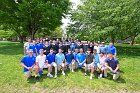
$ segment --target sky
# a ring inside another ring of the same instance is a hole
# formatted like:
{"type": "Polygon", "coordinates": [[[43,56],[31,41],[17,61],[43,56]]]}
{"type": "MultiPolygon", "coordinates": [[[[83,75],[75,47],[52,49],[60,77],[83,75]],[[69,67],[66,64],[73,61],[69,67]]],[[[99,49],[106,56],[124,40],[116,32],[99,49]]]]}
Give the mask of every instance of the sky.
{"type": "MultiPolygon", "coordinates": [[[[70,19],[68,18],[63,18],[62,21],[63,25],[61,26],[64,31],[70,21],[70,19]]],[[[72,9],[77,9],[77,6],[80,4],[80,0],[70,0],[71,3],[72,1],[73,5],[72,9]]]]}

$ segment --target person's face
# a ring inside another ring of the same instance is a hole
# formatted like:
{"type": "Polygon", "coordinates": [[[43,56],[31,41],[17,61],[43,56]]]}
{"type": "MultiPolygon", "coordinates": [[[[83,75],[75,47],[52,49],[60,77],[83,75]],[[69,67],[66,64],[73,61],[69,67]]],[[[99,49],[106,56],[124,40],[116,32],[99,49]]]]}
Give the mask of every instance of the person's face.
{"type": "Polygon", "coordinates": [[[59,49],[59,53],[62,53],[62,51],[63,50],[59,49]]]}
{"type": "Polygon", "coordinates": [[[74,46],[74,43],[71,44],[74,46]]]}
{"type": "Polygon", "coordinates": [[[33,40],[33,44],[36,44],[35,40],[34,42],[33,40]]]}
{"type": "Polygon", "coordinates": [[[101,58],[103,55],[101,52],[100,54],[101,58]]]}
{"type": "Polygon", "coordinates": [[[51,48],[50,53],[53,53],[53,50],[51,48]]]}
{"type": "Polygon", "coordinates": [[[80,51],[77,49],[75,49],[75,52],[78,53],[80,51]]]}
{"type": "Polygon", "coordinates": [[[28,42],[31,42],[31,39],[28,39],[28,42]]]}
{"type": "Polygon", "coordinates": [[[90,52],[92,51],[87,51],[88,54],[92,53],[90,52]]]}
{"type": "Polygon", "coordinates": [[[113,43],[110,43],[110,46],[113,46],[113,43]]]}
{"type": "Polygon", "coordinates": [[[53,40],[54,45],[55,44],[55,40],[53,40]]]}
{"type": "Polygon", "coordinates": [[[29,55],[33,55],[33,51],[31,52],[30,50],[29,55]]]}
{"type": "Polygon", "coordinates": [[[42,43],[42,40],[40,40],[40,43],[42,43]]]}
{"type": "Polygon", "coordinates": [[[50,43],[47,42],[44,44],[48,45],[50,43]]]}
{"type": "Polygon", "coordinates": [[[68,51],[69,55],[71,52],[69,49],[68,51]]]}
{"type": "Polygon", "coordinates": [[[41,56],[44,52],[43,49],[41,49],[40,52],[41,56]]]}
{"type": "Polygon", "coordinates": [[[80,49],[80,53],[83,53],[83,49],[80,49]]]}
{"type": "Polygon", "coordinates": [[[114,56],[110,53],[106,55],[110,58],[111,58],[114,56]]]}
{"type": "Polygon", "coordinates": [[[95,54],[98,52],[95,50],[92,52],[95,54]]]}

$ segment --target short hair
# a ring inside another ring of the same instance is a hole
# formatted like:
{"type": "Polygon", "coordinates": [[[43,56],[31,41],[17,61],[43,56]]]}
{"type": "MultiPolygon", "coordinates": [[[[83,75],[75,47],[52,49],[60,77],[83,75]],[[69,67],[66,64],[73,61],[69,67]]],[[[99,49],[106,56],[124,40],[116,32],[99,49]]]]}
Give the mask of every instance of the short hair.
{"type": "Polygon", "coordinates": [[[87,51],[91,51],[90,47],[89,49],[88,47],[87,51]]]}

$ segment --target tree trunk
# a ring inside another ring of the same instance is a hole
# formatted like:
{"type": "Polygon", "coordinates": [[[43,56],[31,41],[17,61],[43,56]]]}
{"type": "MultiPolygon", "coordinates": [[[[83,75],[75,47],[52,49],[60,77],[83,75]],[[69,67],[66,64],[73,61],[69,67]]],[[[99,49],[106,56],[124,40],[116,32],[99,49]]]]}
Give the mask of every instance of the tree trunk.
{"type": "Polygon", "coordinates": [[[20,43],[23,43],[24,39],[24,37],[22,36],[20,36],[20,43]]]}
{"type": "Polygon", "coordinates": [[[134,44],[135,36],[132,36],[131,39],[131,44],[133,47],[134,44]]]}

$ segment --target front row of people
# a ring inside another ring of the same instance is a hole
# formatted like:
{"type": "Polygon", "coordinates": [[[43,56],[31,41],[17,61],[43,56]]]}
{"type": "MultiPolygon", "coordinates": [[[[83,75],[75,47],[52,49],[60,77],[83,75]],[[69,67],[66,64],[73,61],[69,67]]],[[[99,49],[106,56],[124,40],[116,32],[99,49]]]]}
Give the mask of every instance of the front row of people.
{"type": "Polygon", "coordinates": [[[113,80],[119,79],[118,78],[120,73],[119,68],[120,68],[119,63],[117,59],[112,56],[114,55],[110,52],[109,52],[106,54],[105,55],[102,51],[100,54],[98,54],[96,49],[93,50],[93,54],[92,54],[90,49],[87,49],[87,53],[86,54],[84,53],[82,48],[80,48],[80,53],[77,48],[73,54],[69,48],[68,51],[68,52],[65,56],[62,52],[62,49],[59,49],[58,53],[55,56],[53,49],[50,49],[50,53],[46,56],[45,54],[44,56],[44,51],[42,48],[40,51],[40,56],[39,54],[36,58],[33,54],[33,50],[30,49],[28,53],[28,55],[24,56],[21,61],[22,66],[24,67],[24,71],[28,79],[32,77],[32,71],[36,72],[35,73],[35,77],[37,81],[38,80],[40,76],[43,72],[43,68],[48,68],[48,72],[47,77],[52,77],[57,78],[57,73],[58,71],[62,71],[62,75],[65,75],[65,71],[68,67],[72,73],[73,71],[74,73],[74,69],[80,69],[84,68],[85,72],[84,73],[85,76],[87,76],[87,71],[90,71],[90,78],[91,80],[94,76],[94,72],[97,71],[100,73],[98,77],[101,78],[104,76],[105,77],[107,77],[107,71],[109,70],[113,75],[113,80]],[[54,67],[55,73],[53,77],[52,73],[52,68],[54,67]]]}

